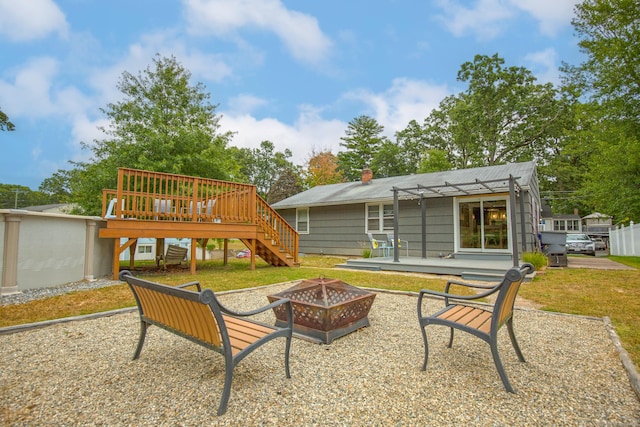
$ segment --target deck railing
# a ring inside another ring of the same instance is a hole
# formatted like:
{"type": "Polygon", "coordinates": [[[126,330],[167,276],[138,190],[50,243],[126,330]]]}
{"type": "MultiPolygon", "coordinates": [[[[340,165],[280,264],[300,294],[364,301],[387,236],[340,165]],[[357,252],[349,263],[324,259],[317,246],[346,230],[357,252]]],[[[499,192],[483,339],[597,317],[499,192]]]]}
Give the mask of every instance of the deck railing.
{"type": "Polygon", "coordinates": [[[117,189],[103,190],[103,217],[107,218],[167,221],[178,221],[257,224],[271,240],[285,251],[297,257],[298,243],[297,232],[258,195],[254,185],[180,175],[124,168],[119,168],[117,189]]]}

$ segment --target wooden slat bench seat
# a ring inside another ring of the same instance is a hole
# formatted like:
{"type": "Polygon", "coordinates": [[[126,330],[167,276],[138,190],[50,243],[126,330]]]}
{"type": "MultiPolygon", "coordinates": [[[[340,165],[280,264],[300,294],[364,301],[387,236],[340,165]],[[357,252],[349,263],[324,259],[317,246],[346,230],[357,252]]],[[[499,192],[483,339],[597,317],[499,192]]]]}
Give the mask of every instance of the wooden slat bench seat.
{"type": "Polygon", "coordinates": [[[218,410],[218,415],[225,414],[230,394],[234,367],[249,354],[263,344],[275,338],[282,337],[286,338],[284,360],[286,377],[290,379],[289,357],[293,327],[293,310],[289,299],[283,299],[249,312],[239,313],[228,309],[221,305],[211,289],[201,290],[199,282],[193,282],[174,287],[148,281],[134,276],[128,271],[124,270],[119,275],[120,280],[127,282],[134,295],[139,310],[141,325],[139,341],[133,359],[137,359],[141,353],[148,326],[155,325],[224,355],[225,365],[225,379],[222,397],[218,410]],[[266,325],[247,318],[256,314],[271,310],[282,303],[286,308],[288,320],[284,327],[266,325]],[[184,289],[191,286],[195,287],[197,291],[184,289]]]}
{"type": "Polygon", "coordinates": [[[497,336],[500,328],[506,324],[513,347],[521,363],[525,361],[514,334],[513,325],[513,309],[517,293],[526,275],[534,272],[533,265],[526,263],[518,267],[514,267],[508,270],[500,282],[493,286],[474,284],[453,280],[447,281],[444,293],[425,289],[420,292],[417,306],[419,324],[422,332],[425,353],[422,371],[426,370],[429,351],[426,330],[427,325],[442,325],[450,328],[450,336],[448,347],[452,346],[455,328],[481,338],[490,345],[495,364],[506,391],[515,392],[509,381],[499,356],[497,344],[497,336]],[[423,316],[422,312],[423,298],[428,295],[444,298],[445,308],[430,316],[423,316]],[[496,301],[492,309],[475,306],[464,302],[484,298],[497,292],[496,301]],[[453,285],[475,288],[484,291],[474,296],[454,294],[449,291],[453,285]]]}

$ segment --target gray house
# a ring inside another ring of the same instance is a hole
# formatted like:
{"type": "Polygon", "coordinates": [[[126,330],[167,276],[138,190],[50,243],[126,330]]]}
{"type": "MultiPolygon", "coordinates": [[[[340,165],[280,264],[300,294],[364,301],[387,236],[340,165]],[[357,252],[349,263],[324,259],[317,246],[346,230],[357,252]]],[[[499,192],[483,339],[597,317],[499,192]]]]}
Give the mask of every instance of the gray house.
{"type": "Polygon", "coordinates": [[[517,264],[524,251],[534,251],[538,246],[537,237],[540,218],[540,199],[535,162],[525,162],[470,169],[376,179],[367,168],[363,173],[362,181],[318,186],[271,205],[299,232],[299,251],[305,253],[362,256],[364,249],[370,248],[368,232],[378,239],[389,234],[409,243],[386,254],[397,262],[399,257],[439,258],[449,255],[458,259],[468,254],[476,259],[503,257],[517,264]]]}

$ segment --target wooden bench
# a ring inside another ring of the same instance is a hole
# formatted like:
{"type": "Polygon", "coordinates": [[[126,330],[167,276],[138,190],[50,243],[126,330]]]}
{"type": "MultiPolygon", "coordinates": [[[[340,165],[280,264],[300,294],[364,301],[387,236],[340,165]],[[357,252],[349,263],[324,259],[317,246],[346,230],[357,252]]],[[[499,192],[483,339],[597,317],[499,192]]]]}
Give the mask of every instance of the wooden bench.
{"type": "Polygon", "coordinates": [[[507,325],[509,336],[517,356],[521,363],[525,361],[516,339],[513,327],[513,309],[517,293],[526,275],[534,272],[533,264],[525,263],[518,267],[513,267],[506,272],[500,282],[494,285],[486,285],[474,284],[453,280],[448,281],[444,292],[433,291],[426,289],[420,291],[417,310],[419,323],[422,333],[425,353],[422,371],[426,370],[429,351],[426,330],[427,325],[442,325],[450,328],[450,336],[448,347],[452,346],[455,329],[469,333],[487,342],[490,346],[494,362],[504,386],[507,391],[515,393],[501,362],[497,346],[498,332],[502,326],[507,325]],[[427,295],[444,297],[445,307],[433,315],[423,316],[422,312],[423,298],[427,295]],[[482,299],[497,293],[496,300],[492,310],[464,302],[482,299]],[[452,284],[482,290],[481,293],[473,295],[463,295],[450,293],[452,284]]]}
{"type": "Polygon", "coordinates": [[[175,287],[152,282],[135,277],[128,270],[122,270],[119,275],[120,280],[127,282],[134,295],[139,310],[141,326],[138,345],[133,357],[134,361],[139,357],[144,343],[148,325],[155,325],[219,353],[225,358],[225,378],[222,396],[217,415],[225,414],[230,394],[234,367],[249,354],[264,343],[279,337],[286,337],[284,360],[286,377],[290,379],[289,358],[293,327],[293,310],[289,299],[283,299],[249,312],[242,313],[231,311],[220,304],[213,291],[209,289],[201,290],[199,282],[191,282],[175,287]],[[250,320],[246,317],[271,310],[275,307],[284,304],[288,318],[285,326],[281,327],[268,325],[250,320]],[[184,288],[194,286],[198,292],[184,288]]]}
{"type": "Polygon", "coordinates": [[[176,245],[169,245],[166,254],[158,259],[158,262],[163,264],[162,265],[165,271],[168,265],[179,265],[187,258],[188,248],[176,245]]]}

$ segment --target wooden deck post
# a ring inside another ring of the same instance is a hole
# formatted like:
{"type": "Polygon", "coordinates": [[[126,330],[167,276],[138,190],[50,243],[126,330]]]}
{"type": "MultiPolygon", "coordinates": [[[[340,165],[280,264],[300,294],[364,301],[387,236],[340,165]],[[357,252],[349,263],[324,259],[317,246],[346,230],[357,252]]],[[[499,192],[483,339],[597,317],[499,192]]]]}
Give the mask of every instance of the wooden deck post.
{"type": "Polygon", "coordinates": [[[194,275],[196,274],[197,252],[197,247],[196,247],[198,239],[194,238],[191,239],[190,269],[190,273],[194,275]]]}

